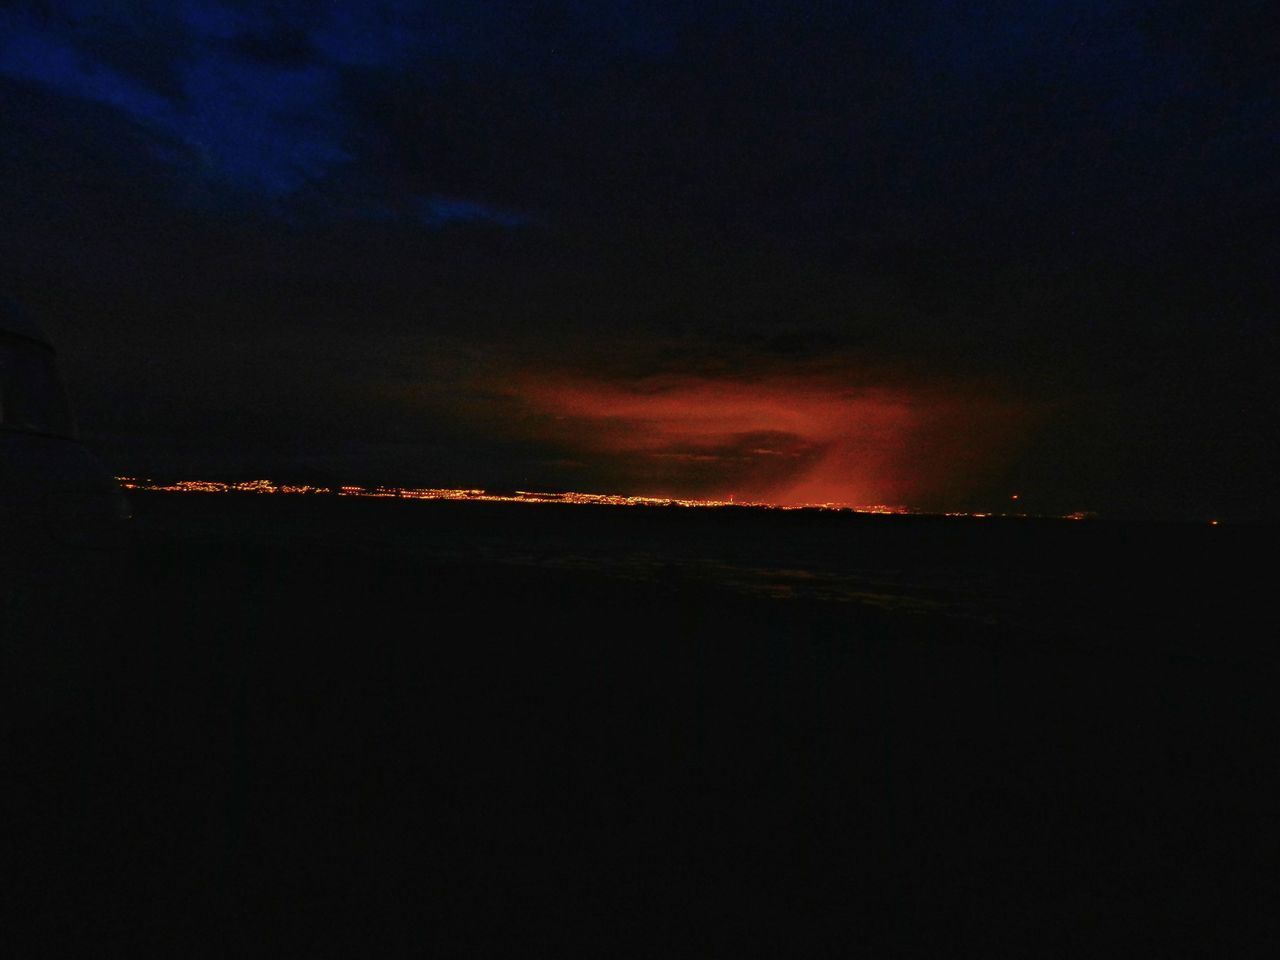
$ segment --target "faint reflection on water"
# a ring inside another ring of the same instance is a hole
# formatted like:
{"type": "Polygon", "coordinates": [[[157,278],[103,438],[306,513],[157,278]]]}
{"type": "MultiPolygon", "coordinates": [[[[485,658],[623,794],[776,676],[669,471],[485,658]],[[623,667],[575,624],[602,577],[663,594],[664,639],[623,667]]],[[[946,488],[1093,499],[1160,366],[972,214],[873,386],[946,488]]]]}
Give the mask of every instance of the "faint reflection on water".
{"type": "Polygon", "coordinates": [[[496,551],[485,558],[491,561],[544,568],[587,572],[627,580],[651,583],[687,583],[719,587],[737,593],[780,600],[797,600],[861,604],[889,611],[961,618],[987,623],[1000,623],[997,598],[973,577],[966,585],[885,579],[882,572],[850,572],[758,566],[711,560],[671,560],[649,554],[607,558],[570,554],[518,554],[496,551]]]}

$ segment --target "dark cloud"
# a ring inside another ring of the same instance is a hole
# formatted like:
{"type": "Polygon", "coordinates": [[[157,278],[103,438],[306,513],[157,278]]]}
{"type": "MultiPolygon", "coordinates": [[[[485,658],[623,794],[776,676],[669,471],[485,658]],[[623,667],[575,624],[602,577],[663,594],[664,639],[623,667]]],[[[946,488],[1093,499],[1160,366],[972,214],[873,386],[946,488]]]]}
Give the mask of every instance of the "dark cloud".
{"type": "Polygon", "coordinates": [[[277,68],[294,69],[306,66],[316,59],[317,51],[308,35],[297,29],[283,28],[268,32],[246,33],[233,37],[231,47],[235,54],[248,60],[260,62],[277,68]]]}

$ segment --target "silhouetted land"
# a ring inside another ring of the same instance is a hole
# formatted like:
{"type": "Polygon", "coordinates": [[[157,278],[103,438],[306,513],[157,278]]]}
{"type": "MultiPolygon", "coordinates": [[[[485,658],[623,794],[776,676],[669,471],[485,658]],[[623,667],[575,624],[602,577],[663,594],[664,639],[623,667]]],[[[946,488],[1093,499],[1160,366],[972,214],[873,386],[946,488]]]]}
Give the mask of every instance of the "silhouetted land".
{"type": "Polygon", "coordinates": [[[569,950],[733,957],[745,948],[774,955],[1238,955],[1273,942],[1277,877],[1276,663],[1269,579],[1254,556],[1275,531],[1245,528],[464,504],[139,494],[120,622],[104,624],[93,682],[69,704],[18,721],[6,745],[5,821],[13,837],[6,926],[27,956],[91,943],[106,953],[235,956],[331,953],[374,957],[409,945],[425,955],[562,955],[569,950]]]}

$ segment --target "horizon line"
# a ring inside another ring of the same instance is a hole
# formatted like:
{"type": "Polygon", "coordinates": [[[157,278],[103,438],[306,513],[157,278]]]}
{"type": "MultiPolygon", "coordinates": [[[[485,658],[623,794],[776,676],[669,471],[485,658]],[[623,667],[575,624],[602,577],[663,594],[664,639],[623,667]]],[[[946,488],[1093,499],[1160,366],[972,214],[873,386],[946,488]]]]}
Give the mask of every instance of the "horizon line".
{"type": "Polygon", "coordinates": [[[368,486],[349,484],[328,486],[280,483],[267,479],[231,481],[185,480],[165,482],[120,475],[116,479],[125,490],[162,493],[245,494],[298,496],[335,496],[360,498],[441,501],[498,502],[631,507],[669,507],[698,509],[721,508],[763,509],[787,511],[804,510],[879,515],[942,517],[1048,519],[1080,521],[1099,518],[1094,511],[1077,511],[1066,514],[1005,513],[993,511],[946,511],[920,510],[901,505],[857,504],[844,502],[790,503],[737,499],[646,496],[568,491],[532,491],[516,489],[509,493],[492,491],[485,488],[407,487],[387,485],[368,486]]]}

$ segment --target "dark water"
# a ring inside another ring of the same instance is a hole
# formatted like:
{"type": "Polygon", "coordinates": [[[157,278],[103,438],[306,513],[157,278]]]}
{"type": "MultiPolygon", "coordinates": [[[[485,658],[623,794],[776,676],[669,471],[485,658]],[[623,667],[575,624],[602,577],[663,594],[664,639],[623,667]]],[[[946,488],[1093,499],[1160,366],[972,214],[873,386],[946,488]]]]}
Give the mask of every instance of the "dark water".
{"type": "Polygon", "coordinates": [[[1023,635],[1094,644],[1114,640],[1117,651],[1152,642],[1207,656],[1256,657],[1270,645],[1269,629],[1255,618],[1272,586],[1265,558],[1274,547],[1270,528],[1028,519],[912,517],[733,509],[651,509],[491,503],[415,502],[263,497],[137,495],[143,537],[207,543],[347,551],[354,567],[367,560],[397,561],[406,572],[446,565],[498,566],[595,575],[637,583],[710,589],[754,597],[835,603],[990,625],[1023,635]]]}
{"type": "Polygon", "coordinates": [[[699,511],[154,495],[140,498],[121,620],[100,625],[100,667],[80,696],[15,724],[6,744],[12,881],[5,928],[26,954],[80,947],[222,956],[402,951],[464,956],[578,952],[718,956],[753,952],[818,955],[1260,954],[1273,939],[1280,829],[1277,815],[1275,663],[1266,576],[1251,554],[1269,541],[1268,530],[699,511]]]}

